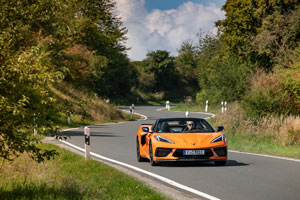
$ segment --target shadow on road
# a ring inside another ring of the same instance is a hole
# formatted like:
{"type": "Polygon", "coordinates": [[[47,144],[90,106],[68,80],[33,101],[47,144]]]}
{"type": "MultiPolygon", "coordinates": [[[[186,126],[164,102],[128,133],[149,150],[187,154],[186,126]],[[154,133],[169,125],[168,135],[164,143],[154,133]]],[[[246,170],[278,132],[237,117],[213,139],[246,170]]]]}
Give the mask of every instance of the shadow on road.
{"type": "Polygon", "coordinates": [[[169,162],[161,163],[160,167],[228,167],[243,166],[247,166],[250,164],[240,162],[233,160],[228,160],[226,166],[216,166],[214,162],[213,161],[201,162],[169,162]]]}
{"type": "MultiPolygon", "coordinates": [[[[91,132],[91,137],[123,137],[119,135],[117,135],[114,133],[109,132],[105,132],[97,133],[91,132]]],[[[74,136],[82,136],[82,137],[84,136],[84,132],[82,131],[65,131],[64,134],[71,137],[74,136]]]]}

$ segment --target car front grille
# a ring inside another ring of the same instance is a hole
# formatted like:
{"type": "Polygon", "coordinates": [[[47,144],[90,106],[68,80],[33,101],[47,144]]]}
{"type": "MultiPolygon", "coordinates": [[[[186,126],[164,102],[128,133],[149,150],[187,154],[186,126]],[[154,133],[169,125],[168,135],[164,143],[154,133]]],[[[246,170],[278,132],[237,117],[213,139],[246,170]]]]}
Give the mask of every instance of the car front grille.
{"type": "Polygon", "coordinates": [[[173,157],[183,158],[198,159],[205,159],[213,156],[213,151],[212,153],[211,149],[203,149],[205,150],[205,154],[203,155],[183,155],[183,151],[185,150],[181,149],[178,149],[173,153],[173,157]]]}
{"type": "Polygon", "coordinates": [[[172,150],[173,149],[165,148],[157,148],[155,154],[156,157],[166,157],[172,150]]]}

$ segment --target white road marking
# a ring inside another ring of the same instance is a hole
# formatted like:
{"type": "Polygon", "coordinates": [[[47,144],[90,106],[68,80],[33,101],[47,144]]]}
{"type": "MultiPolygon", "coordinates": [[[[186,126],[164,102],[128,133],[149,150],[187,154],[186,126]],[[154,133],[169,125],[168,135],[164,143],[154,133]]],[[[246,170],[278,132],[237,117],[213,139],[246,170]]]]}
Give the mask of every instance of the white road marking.
{"type": "MultiPolygon", "coordinates": [[[[138,120],[138,121],[145,120],[149,119],[148,118],[148,117],[139,113],[134,112],[134,114],[135,114],[139,115],[143,118],[138,120]]],[[[120,110],[124,112],[130,113],[130,111],[126,110],[120,110]]]]}
{"type": "Polygon", "coordinates": [[[60,132],[69,131],[80,129],[79,128],[79,127],[75,128],[65,129],[64,130],[60,132]]]}
{"type": "Polygon", "coordinates": [[[257,156],[266,157],[278,159],[291,161],[300,162],[300,160],[296,159],[295,159],[284,157],[275,156],[263,154],[259,154],[246,152],[242,152],[233,150],[229,150],[229,152],[237,153],[242,154],[252,155],[257,156]]]}
{"type": "MultiPolygon", "coordinates": [[[[119,165],[147,175],[157,179],[168,184],[181,189],[192,193],[202,197],[206,198],[210,200],[220,200],[220,199],[205,193],[186,186],[169,179],[153,173],[134,166],[115,160],[99,155],[95,153],[91,152],[91,155],[100,159],[119,165]]],[[[68,142],[61,140],[60,139],[61,142],[70,146],[80,151],[84,152],[85,150],[68,142]]]]}

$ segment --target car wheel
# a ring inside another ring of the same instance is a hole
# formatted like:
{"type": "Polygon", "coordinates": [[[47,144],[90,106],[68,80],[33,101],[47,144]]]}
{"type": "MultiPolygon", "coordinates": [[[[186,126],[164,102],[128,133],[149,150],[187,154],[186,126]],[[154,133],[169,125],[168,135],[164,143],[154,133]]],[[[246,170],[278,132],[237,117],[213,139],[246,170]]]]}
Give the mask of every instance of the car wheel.
{"type": "Polygon", "coordinates": [[[149,146],[149,150],[150,164],[152,166],[156,166],[159,164],[153,160],[153,154],[152,143],[150,140],[149,146]]]}
{"type": "Polygon", "coordinates": [[[140,152],[140,147],[138,138],[137,137],[136,144],[137,157],[137,161],[139,162],[143,162],[147,160],[146,158],[141,157],[140,152]]]}
{"type": "Polygon", "coordinates": [[[218,166],[225,166],[227,163],[226,159],[225,161],[215,161],[215,165],[218,166]]]}

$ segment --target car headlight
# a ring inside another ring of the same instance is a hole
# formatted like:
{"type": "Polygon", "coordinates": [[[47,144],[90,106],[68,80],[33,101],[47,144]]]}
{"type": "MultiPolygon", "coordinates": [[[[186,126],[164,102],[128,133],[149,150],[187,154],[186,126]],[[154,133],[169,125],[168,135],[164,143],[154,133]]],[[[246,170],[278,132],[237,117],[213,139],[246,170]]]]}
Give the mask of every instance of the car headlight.
{"type": "Polygon", "coordinates": [[[227,143],[227,141],[225,135],[221,135],[211,141],[211,143],[220,142],[221,141],[225,141],[226,145],[227,143]]]}
{"type": "Polygon", "coordinates": [[[170,140],[165,138],[158,135],[155,135],[154,137],[157,141],[169,143],[174,144],[174,142],[170,140]]]}

